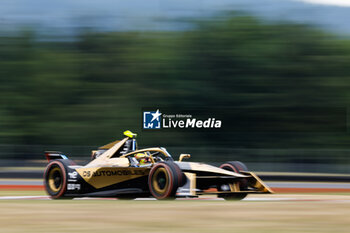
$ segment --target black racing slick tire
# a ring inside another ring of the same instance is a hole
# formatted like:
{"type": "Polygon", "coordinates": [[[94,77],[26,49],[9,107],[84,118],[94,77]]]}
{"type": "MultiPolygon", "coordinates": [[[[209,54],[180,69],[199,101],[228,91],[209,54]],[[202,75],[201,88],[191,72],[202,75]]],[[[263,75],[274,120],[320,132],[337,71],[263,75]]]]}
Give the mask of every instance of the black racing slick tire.
{"type": "Polygon", "coordinates": [[[152,196],[159,200],[172,199],[176,198],[176,192],[179,186],[183,185],[185,177],[181,170],[175,163],[171,162],[159,162],[154,165],[150,171],[148,178],[148,183],[150,192],[152,196]]]}
{"type": "Polygon", "coordinates": [[[217,197],[225,198],[223,199],[233,201],[238,201],[243,199],[248,195],[245,193],[238,193],[236,194],[222,194],[217,197]]]}
{"type": "Polygon", "coordinates": [[[46,191],[53,199],[57,199],[64,198],[64,195],[67,189],[67,171],[66,164],[60,160],[54,160],[48,164],[44,173],[44,186],[46,190],[46,191]]]}
{"type": "Polygon", "coordinates": [[[133,200],[137,198],[139,196],[134,195],[136,196],[130,195],[121,195],[116,197],[118,198],[116,199],[123,200],[133,200]]]}
{"type": "Polygon", "coordinates": [[[231,162],[227,162],[221,165],[220,168],[231,171],[238,173],[242,172],[243,171],[248,171],[248,170],[247,166],[243,163],[239,161],[229,161],[231,162]]]}
{"type": "MultiPolygon", "coordinates": [[[[230,171],[237,172],[235,173],[240,173],[243,171],[248,171],[248,170],[247,166],[243,163],[239,161],[229,161],[231,162],[227,162],[221,165],[220,168],[230,171]]],[[[246,193],[232,193],[227,194],[221,194],[217,196],[224,198],[226,200],[240,200],[244,199],[247,195],[246,193]]],[[[240,179],[239,183],[240,189],[241,190],[246,190],[248,187],[248,181],[245,179],[240,179]]],[[[220,187],[218,187],[218,190],[220,190],[220,187]]]]}

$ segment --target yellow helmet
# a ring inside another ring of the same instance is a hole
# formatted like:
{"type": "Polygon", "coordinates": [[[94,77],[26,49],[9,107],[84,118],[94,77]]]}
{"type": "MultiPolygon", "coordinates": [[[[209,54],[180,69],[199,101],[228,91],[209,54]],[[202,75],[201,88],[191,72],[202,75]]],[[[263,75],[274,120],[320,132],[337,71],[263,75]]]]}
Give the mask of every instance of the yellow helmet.
{"type": "Polygon", "coordinates": [[[136,159],[140,159],[146,157],[146,154],[142,153],[137,153],[135,156],[136,159]]]}
{"type": "Polygon", "coordinates": [[[124,135],[130,138],[136,138],[137,134],[130,132],[132,131],[126,130],[128,131],[124,131],[124,135]]]}

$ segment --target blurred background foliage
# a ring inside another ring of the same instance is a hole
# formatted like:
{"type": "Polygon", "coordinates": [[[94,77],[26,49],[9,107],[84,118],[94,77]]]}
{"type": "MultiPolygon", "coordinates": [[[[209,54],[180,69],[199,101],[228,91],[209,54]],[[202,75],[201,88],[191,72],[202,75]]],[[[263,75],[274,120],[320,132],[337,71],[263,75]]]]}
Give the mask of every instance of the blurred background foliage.
{"type": "MultiPolygon", "coordinates": [[[[178,109],[204,108],[210,111],[215,109],[273,107],[318,107],[322,108],[335,107],[346,109],[350,100],[350,40],[333,35],[307,25],[288,23],[267,22],[245,14],[232,13],[219,17],[194,21],[192,29],[175,31],[130,31],[106,32],[90,29],[81,30],[76,37],[40,39],[34,30],[24,30],[20,33],[2,33],[0,40],[0,141],[2,145],[21,145],[22,150],[34,145],[65,145],[94,147],[122,137],[122,131],[129,129],[139,133],[139,146],[164,146],[202,149],[195,158],[209,160],[208,151],[215,152],[218,147],[232,149],[328,149],[349,149],[350,136],[345,128],[343,132],[304,133],[300,132],[241,132],[227,131],[223,133],[178,131],[170,132],[141,131],[142,107],[155,106],[178,109]]],[[[317,151],[301,157],[313,161],[322,160],[324,156],[329,156],[328,152],[321,155],[317,151]]],[[[272,153],[275,159],[293,160],[293,153],[282,152],[277,155],[272,153]]],[[[349,162],[347,154],[342,153],[334,158],[338,163],[349,162]]],[[[278,120],[287,117],[276,112],[273,117],[278,120]]],[[[253,121],[249,128],[259,127],[260,121],[253,121]]],[[[239,117],[228,124],[240,125],[239,117]]],[[[303,125],[294,125],[290,128],[303,128],[303,125]]],[[[56,149],[40,146],[44,149],[56,149]]]]}

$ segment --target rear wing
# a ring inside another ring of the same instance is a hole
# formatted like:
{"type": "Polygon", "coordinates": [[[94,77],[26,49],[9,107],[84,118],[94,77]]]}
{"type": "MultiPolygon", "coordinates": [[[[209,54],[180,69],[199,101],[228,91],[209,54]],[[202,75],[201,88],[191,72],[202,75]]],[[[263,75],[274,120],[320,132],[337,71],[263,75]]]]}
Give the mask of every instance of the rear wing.
{"type": "Polygon", "coordinates": [[[51,160],[62,159],[68,159],[62,152],[56,151],[45,151],[45,156],[49,163],[51,160]]]}

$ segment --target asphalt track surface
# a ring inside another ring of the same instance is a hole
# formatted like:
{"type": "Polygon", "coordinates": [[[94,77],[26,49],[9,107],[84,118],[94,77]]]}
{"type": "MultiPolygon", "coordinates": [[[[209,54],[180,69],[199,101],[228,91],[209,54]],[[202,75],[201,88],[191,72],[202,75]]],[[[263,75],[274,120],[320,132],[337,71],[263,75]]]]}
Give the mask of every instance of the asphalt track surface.
{"type": "MultiPolygon", "coordinates": [[[[276,193],[272,195],[250,195],[242,201],[249,202],[262,201],[267,202],[286,201],[290,202],[301,201],[338,201],[350,202],[350,183],[338,183],[316,182],[266,182],[276,193]],[[346,195],[325,195],[328,194],[344,194],[346,195]],[[320,195],[311,195],[312,194],[322,194],[320,195]],[[305,195],[307,192],[309,195],[305,195]]],[[[26,191],[43,191],[44,189],[42,180],[29,180],[7,179],[0,179],[0,200],[50,200],[50,196],[41,195],[29,196],[30,192],[26,195],[26,191]],[[8,191],[6,190],[18,191],[22,191],[21,195],[16,196],[10,195],[12,196],[1,195],[1,191],[8,191]]],[[[219,201],[224,199],[214,196],[208,195],[204,195],[197,198],[179,198],[176,200],[196,200],[219,201]]],[[[73,200],[118,200],[115,198],[76,198],[73,200]]],[[[137,198],[136,201],[150,201],[155,200],[154,198],[137,198]]]]}
{"type": "MultiPolygon", "coordinates": [[[[269,182],[264,182],[277,193],[330,193],[334,192],[343,193],[350,193],[350,182],[299,182],[277,181],[273,181],[269,182]]],[[[44,190],[43,183],[42,179],[0,179],[0,190],[44,190]]]]}
{"type": "MultiPolygon", "coordinates": [[[[349,189],[350,192],[350,183],[346,183],[336,182],[338,183],[330,182],[265,182],[269,187],[276,188],[319,188],[340,189],[349,189]]],[[[42,180],[27,180],[3,179],[5,180],[0,180],[0,185],[16,185],[20,186],[27,185],[36,186],[40,186],[44,185],[42,180]]]]}
{"type": "MultiPolygon", "coordinates": [[[[327,188],[338,189],[336,188],[349,189],[350,192],[350,183],[334,182],[265,182],[268,186],[276,188],[288,188],[292,187],[297,188],[327,188]]],[[[4,180],[0,180],[0,185],[20,185],[18,186],[27,185],[40,186],[44,183],[43,182],[42,180],[28,180],[6,179],[2,179],[4,180]]]]}
{"type": "MultiPolygon", "coordinates": [[[[337,183],[315,182],[266,182],[276,193],[272,195],[257,195],[251,194],[242,201],[245,202],[339,202],[350,203],[350,183],[337,183]],[[336,195],[328,195],[330,194],[338,194],[336,195]]],[[[1,179],[0,184],[0,201],[11,200],[51,200],[50,196],[40,195],[44,189],[42,184],[42,180],[29,180],[7,179],[1,179]],[[34,195],[27,191],[39,191],[39,193],[34,195]],[[10,196],[6,195],[6,191],[14,192],[10,196]],[[16,195],[16,191],[21,191],[20,195],[16,195]],[[1,191],[5,191],[3,195],[1,191]]],[[[209,195],[204,195],[197,198],[178,198],[177,201],[187,201],[191,200],[206,201],[223,201],[224,199],[209,195]]],[[[76,198],[73,200],[117,200],[117,198],[76,198]]],[[[134,201],[154,201],[157,199],[151,198],[138,198],[134,201]]]]}

